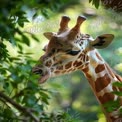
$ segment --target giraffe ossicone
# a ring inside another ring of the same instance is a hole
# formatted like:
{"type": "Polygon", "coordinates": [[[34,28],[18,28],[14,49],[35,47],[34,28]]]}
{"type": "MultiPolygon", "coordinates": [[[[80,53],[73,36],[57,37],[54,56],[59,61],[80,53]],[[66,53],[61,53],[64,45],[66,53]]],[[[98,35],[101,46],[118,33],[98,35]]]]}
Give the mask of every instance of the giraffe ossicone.
{"type": "MultiPolygon", "coordinates": [[[[114,82],[122,81],[122,77],[116,74],[109,66],[100,55],[97,50],[98,49],[102,49],[108,46],[112,41],[115,35],[111,34],[103,34],[98,36],[94,39],[88,34],[84,34],[80,32],[80,27],[82,24],[86,19],[85,17],[81,16],[80,15],[77,19],[76,25],[72,28],[70,29],[68,26],[70,19],[68,16],[63,16],[61,19],[60,25],[59,29],[57,33],[52,32],[48,32],[44,33],[44,35],[49,41],[49,42],[44,48],[45,53],[44,54],[39,60],[40,64],[36,65],[32,70],[35,74],[40,74],[40,78],[39,81],[40,83],[44,83],[48,78],[73,72],[73,71],[80,70],[82,71],[88,80],[97,99],[101,105],[102,105],[110,101],[118,100],[118,96],[115,95],[111,93],[115,90],[120,91],[121,91],[121,89],[113,87],[112,84],[114,82]]],[[[114,122],[115,118],[119,118],[119,113],[117,116],[113,114],[118,110],[115,110],[110,113],[109,114],[103,106],[103,108],[108,122],[114,122]]],[[[122,98],[119,98],[121,102],[122,98]]]]}

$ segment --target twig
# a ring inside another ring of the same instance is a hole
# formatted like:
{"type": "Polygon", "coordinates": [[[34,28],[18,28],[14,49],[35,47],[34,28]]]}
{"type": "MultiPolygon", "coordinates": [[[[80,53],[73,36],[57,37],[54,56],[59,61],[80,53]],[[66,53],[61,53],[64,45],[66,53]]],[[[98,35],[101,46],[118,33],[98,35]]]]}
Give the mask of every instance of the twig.
{"type": "Polygon", "coordinates": [[[34,121],[35,122],[39,122],[38,118],[35,116],[29,108],[26,108],[18,104],[10,98],[4,94],[4,93],[0,91],[0,97],[7,101],[8,102],[15,107],[20,111],[26,114],[27,115],[29,115],[34,121]]]}

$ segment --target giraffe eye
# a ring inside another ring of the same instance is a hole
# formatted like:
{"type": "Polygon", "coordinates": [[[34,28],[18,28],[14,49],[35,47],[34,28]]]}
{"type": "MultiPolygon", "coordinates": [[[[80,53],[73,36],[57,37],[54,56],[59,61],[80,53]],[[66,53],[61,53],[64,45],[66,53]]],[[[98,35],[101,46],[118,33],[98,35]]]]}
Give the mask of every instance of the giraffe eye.
{"type": "Polygon", "coordinates": [[[69,50],[68,49],[67,54],[73,55],[73,56],[78,54],[80,51],[80,50],[77,51],[69,50]]]}

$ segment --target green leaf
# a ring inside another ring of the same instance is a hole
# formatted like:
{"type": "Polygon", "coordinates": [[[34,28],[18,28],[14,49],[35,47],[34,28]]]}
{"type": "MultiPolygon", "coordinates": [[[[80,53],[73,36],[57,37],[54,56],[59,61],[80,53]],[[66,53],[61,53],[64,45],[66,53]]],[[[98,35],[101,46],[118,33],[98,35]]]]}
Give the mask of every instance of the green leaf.
{"type": "Polygon", "coordinates": [[[3,112],[6,117],[12,117],[13,113],[11,109],[6,109],[8,108],[4,109],[4,112],[3,112]]]}
{"type": "Polygon", "coordinates": [[[20,27],[24,27],[24,22],[19,21],[18,23],[20,27]]]}
{"type": "Polygon", "coordinates": [[[119,100],[115,100],[117,101],[110,101],[104,104],[104,106],[108,112],[111,112],[116,109],[120,107],[120,105],[119,100]]]}
{"type": "Polygon", "coordinates": [[[28,46],[30,46],[30,41],[28,37],[24,35],[22,35],[23,42],[28,46]]]}
{"type": "Polygon", "coordinates": [[[31,34],[31,36],[35,41],[39,42],[40,40],[33,34],[31,34]]]}
{"type": "Polygon", "coordinates": [[[93,0],[89,0],[89,4],[91,1],[93,0]]]}
{"type": "Polygon", "coordinates": [[[21,59],[18,57],[10,57],[9,60],[12,61],[19,61],[21,59]]]}
{"type": "Polygon", "coordinates": [[[4,83],[4,86],[3,86],[6,90],[9,86],[9,83],[8,82],[4,83]]]}
{"type": "Polygon", "coordinates": [[[95,0],[95,6],[98,10],[99,4],[100,1],[99,0],[95,0]]]}
{"type": "Polygon", "coordinates": [[[118,81],[119,82],[115,82],[112,84],[113,86],[122,87],[122,82],[118,81]]]}
{"type": "Polygon", "coordinates": [[[122,116],[122,107],[119,111],[122,116]]]}
{"type": "Polygon", "coordinates": [[[98,9],[100,2],[100,0],[89,0],[89,4],[90,3],[92,2],[92,6],[93,5],[98,9]]]}
{"type": "Polygon", "coordinates": [[[111,92],[119,96],[122,96],[122,92],[116,91],[111,92]]]}
{"type": "Polygon", "coordinates": [[[44,111],[44,105],[35,104],[33,108],[39,113],[44,111]]]}
{"type": "Polygon", "coordinates": [[[11,36],[12,34],[10,36],[9,42],[14,46],[16,46],[17,45],[15,40],[13,36],[11,36]]]}
{"type": "Polygon", "coordinates": [[[8,69],[6,68],[4,68],[0,67],[0,74],[5,74],[6,73],[8,69]]]}
{"type": "Polygon", "coordinates": [[[40,94],[42,96],[45,98],[49,99],[50,98],[49,95],[48,95],[44,92],[41,91],[40,94]]]}
{"type": "Polygon", "coordinates": [[[31,95],[31,96],[27,99],[28,105],[33,106],[36,104],[36,97],[31,95]]]}

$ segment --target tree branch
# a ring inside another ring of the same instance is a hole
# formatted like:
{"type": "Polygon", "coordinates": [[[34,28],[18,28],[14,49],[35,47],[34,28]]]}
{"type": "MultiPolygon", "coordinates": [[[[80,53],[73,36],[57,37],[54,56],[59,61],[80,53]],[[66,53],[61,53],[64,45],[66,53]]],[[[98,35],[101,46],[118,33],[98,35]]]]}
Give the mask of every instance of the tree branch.
{"type": "Polygon", "coordinates": [[[33,122],[39,122],[39,120],[32,112],[29,108],[26,108],[18,104],[10,98],[4,94],[4,93],[0,91],[0,97],[4,99],[4,100],[8,102],[15,107],[15,108],[29,116],[35,121],[33,122]]]}

